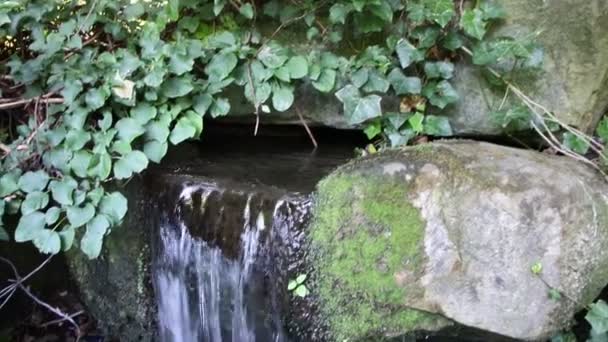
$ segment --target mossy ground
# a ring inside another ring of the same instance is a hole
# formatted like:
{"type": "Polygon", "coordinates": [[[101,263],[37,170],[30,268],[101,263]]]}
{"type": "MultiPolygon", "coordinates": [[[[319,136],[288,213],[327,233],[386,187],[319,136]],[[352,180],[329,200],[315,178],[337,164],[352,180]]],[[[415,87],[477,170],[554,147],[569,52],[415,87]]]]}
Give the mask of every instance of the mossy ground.
{"type": "Polygon", "coordinates": [[[408,187],[404,182],[391,181],[388,177],[355,175],[337,173],[319,183],[316,216],[311,226],[311,242],[315,257],[316,280],[314,289],[321,303],[321,310],[336,341],[354,341],[376,336],[386,336],[407,332],[422,326],[432,325],[438,316],[409,308],[403,304],[408,291],[417,291],[397,282],[396,275],[401,272],[418,273],[422,268],[424,224],[417,209],[407,201],[408,187]]]}

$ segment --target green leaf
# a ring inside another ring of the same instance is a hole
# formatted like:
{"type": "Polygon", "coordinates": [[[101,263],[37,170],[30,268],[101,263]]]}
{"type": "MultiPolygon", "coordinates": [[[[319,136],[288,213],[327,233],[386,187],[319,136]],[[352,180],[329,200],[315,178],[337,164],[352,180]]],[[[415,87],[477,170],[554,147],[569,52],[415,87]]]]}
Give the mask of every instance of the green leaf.
{"type": "Polygon", "coordinates": [[[294,293],[298,296],[303,298],[306,297],[309,293],[308,289],[304,285],[300,285],[295,289],[294,293]]]}
{"type": "Polygon", "coordinates": [[[329,69],[323,69],[317,81],[315,81],[312,83],[314,87],[321,92],[327,93],[332,91],[335,85],[336,81],[337,74],[335,70],[329,69]]]}
{"type": "Polygon", "coordinates": [[[369,140],[370,140],[382,133],[382,126],[380,122],[379,121],[375,121],[373,122],[368,124],[364,130],[364,132],[369,140]]]}
{"type": "Polygon", "coordinates": [[[61,241],[58,233],[52,230],[46,229],[42,229],[36,233],[36,236],[33,240],[34,245],[36,246],[41,253],[48,254],[56,254],[60,252],[61,248],[61,241]]]}
{"type": "Polygon", "coordinates": [[[264,83],[254,84],[252,87],[252,83],[248,83],[245,85],[244,94],[247,100],[252,103],[256,107],[265,102],[270,96],[272,92],[272,88],[268,82],[262,82],[264,83]],[[255,96],[253,95],[255,91],[255,96]]]}
{"type": "Polygon", "coordinates": [[[599,300],[595,303],[589,305],[590,309],[586,315],[585,318],[590,324],[594,333],[597,334],[603,334],[608,332],[608,304],[602,300],[599,300]]]}
{"type": "Polygon", "coordinates": [[[604,142],[608,142],[608,117],[604,117],[600,122],[596,131],[598,135],[604,142]]]}
{"type": "Polygon", "coordinates": [[[412,94],[418,94],[421,92],[422,84],[420,78],[416,77],[406,77],[400,69],[396,68],[389,73],[388,78],[389,81],[395,91],[397,95],[412,94]]]}
{"type": "Polygon", "coordinates": [[[27,195],[21,206],[21,211],[22,215],[27,215],[36,211],[43,209],[47,206],[49,201],[49,197],[47,193],[36,191],[37,192],[32,192],[27,195]]]}
{"type": "Polygon", "coordinates": [[[143,152],[137,150],[133,150],[114,163],[114,177],[117,179],[125,179],[130,177],[134,173],[138,173],[142,171],[146,168],[148,164],[148,160],[146,156],[143,152]]]}
{"type": "Polygon", "coordinates": [[[207,94],[203,94],[196,96],[194,99],[193,107],[194,109],[199,115],[204,116],[210,107],[213,102],[213,98],[211,95],[207,94]]]}
{"type": "Polygon", "coordinates": [[[479,4],[479,8],[483,14],[483,18],[487,20],[494,19],[500,19],[505,17],[506,13],[502,7],[494,2],[495,1],[483,1],[479,4]]]}
{"type": "Polygon", "coordinates": [[[87,178],[87,173],[90,164],[93,157],[91,153],[87,151],[76,151],[70,163],[70,167],[76,176],[83,178],[87,178]]]}
{"type": "Polygon", "coordinates": [[[387,92],[390,86],[389,80],[387,81],[385,76],[377,70],[371,69],[369,72],[369,76],[368,80],[365,84],[362,89],[365,92],[370,93],[374,92],[385,93],[387,92]]]}
{"type": "Polygon", "coordinates": [[[209,76],[210,82],[215,82],[223,80],[228,77],[235,68],[238,62],[238,59],[235,54],[231,53],[215,54],[207,66],[206,65],[205,71],[209,76]]]}
{"type": "Polygon", "coordinates": [[[196,133],[196,130],[192,123],[186,118],[181,118],[177,123],[171,132],[169,139],[172,144],[176,145],[186,140],[194,137],[196,133]]]}
{"type": "Polygon", "coordinates": [[[149,141],[144,144],[144,152],[148,159],[156,163],[160,163],[162,159],[166,154],[168,149],[168,144],[165,142],[153,141],[149,141]]]}
{"type": "Polygon", "coordinates": [[[110,155],[104,150],[102,153],[97,154],[93,156],[90,162],[89,167],[87,171],[87,174],[92,177],[97,177],[101,180],[105,180],[109,177],[112,167],[112,160],[110,155]]]}
{"type": "Polygon", "coordinates": [[[72,151],[77,151],[83,149],[84,145],[92,138],[89,132],[82,130],[69,130],[65,138],[65,147],[72,151]]]}
{"type": "Polygon", "coordinates": [[[482,40],[486,33],[486,23],[483,16],[483,12],[477,8],[475,9],[466,9],[463,13],[460,21],[460,25],[468,35],[479,40],[482,40]]]}
{"type": "Polygon", "coordinates": [[[120,192],[114,192],[104,195],[100,203],[99,208],[99,212],[107,216],[110,220],[113,226],[114,225],[121,221],[125,215],[127,211],[127,200],[120,192]]]}
{"type": "Polygon", "coordinates": [[[415,133],[420,133],[422,132],[424,127],[423,123],[424,117],[425,116],[418,112],[411,116],[408,120],[408,121],[411,127],[415,133]]]}
{"type": "Polygon", "coordinates": [[[424,122],[424,133],[428,135],[435,136],[451,136],[453,133],[449,121],[447,117],[431,115],[426,115],[424,122]]]}
{"type": "Polygon", "coordinates": [[[276,42],[270,42],[262,47],[257,57],[267,68],[275,69],[283,66],[288,59],[288,54],[287,50],[276,42]]]}
{"type": "Polygon", "coordinates": [[[360,99],[352,115],[348,119],[351,124],[358,124],[366,121],[373,118],[378,117],[382,115],[381,102],[382,98],[377,95],[369,95],[360,99]]]}
{"type": "Polygon", "coordinates": [[[454,66],[451,62],[441,62],[429,62],[425,63],[424,67],[425,73],[428,78],[439,78],[448,79],[453,78],[454,66]]]}
{"type": "Polygon", "coordinates": [[[295,280],[291,280],[290,282],[289,280],[288,286],[288,290],[291,291],[295,289],[298,285],[298,284],[295,280]]]}
{"type": "Polygon", "coordinates": [[[239,9],[239,13],[248,19],[252,19],[254,16],[254,11],[253,6],[249,3],[244,3],[239,9]]]}
{"type": "Polygon", "coordinates": [[[458,94],[448,81],[442,81],[438,83],[430,83],[425,86],[422,92],[424,96],[428,98],[431,104],[441,109],[445,108],[448,105],[459,100],[459,96],[458,94]]]}
{"type": "MultiPolygon", "coordinates": [[[[146,102],[143,102],[138,104],[135,108],[131,109],[130,115],[135,121],[141,125],[144,125],[157,116],[157,109],[146,102]]],[[[120,135],[120,130],[119,133],[120,135]]]]}
{"type": "Polygon", "coordinates": [[[32,240],[37,236],[38,232],[45,228],[45,215],[40,212],[34,212],[27,215],[21,217],[17,226],[14,237],[16,242],[26,242],[32,240]]]}
{"type": "Polygon", "coordinates": [[[588,152],[589,148],[589,143],[570,132],[565,132],[563,135],[563,143],[566,148],[572,151],[582,155],[588,152]]]}
{"type": "Polygon", "coordinates": [[[67,208],[67,217],[70,224],[73,228],[77,228],[83,226],[92,219],[95,215],[95,208],[90,204],[88,203],[81,207],[77,206],[71,206],[67,208]]]}
{"type": "Polygon", "coordinates": [[[308,74],[309,69],[308,67],[308,63],[305,57],[301,56],[295,56],[290,58],[286,65],[286,66],[289,71],[290,77],[293,79],[300,79],[304,77],[308,74]]]}
{"type": "Polygon", "coordinates": [[[464,45],[462,37],[457,33],[455,32],[450,31],[441,42],[441,45],[445,48],[451,51],[454,51],[459,49],[464,45]]]}
{"type": "Polygon", "coordinates": [[[94,111],[100,108],[104,105],[107,98],[109,94],[103,90],[99,88],[95,88],[88,91],[85,96],[85,102],[90,110],[94,111]]]}
{"type": "Polygon", "coordinates": [[[75,237],[75,229],[71,227],[65,227],[60,233],[59,231],[59,235],[61,242],[61,250],[63,251],[67,251],[72,248],[71,247],[73,244],[75,237]]]}
{"type": "Polygon", "coordinates": [[[341,24],[345,24],[346,18],[349,13],[352,9],[352,7],[350,7],[341,3],[335,3],[330,9],[330,14],[329,18],[331,23],[336,24],[340,23],[341,24]]]}
{"type": "Polygon", "coordinates": [[[229,102],[227,99],[223,98],[217,98],[211,106],[210,113],[213,119],[214,118],[227,115],[229,112],[231,107],[229,102]]]}
{"type": "Polygon", "coordinates": [[[57,207],[52,207],[48,209],[47,210],[45,214],[45,220],[46,224],[50,226],[51,225],[57,222],[59,218],[61,213],[61,209],[57,207]]]}
{"type": "Polygon", "coordinates": [[[409,129],[403,129],[401,130],[388,133],[388,137],[392,147],[396,147],[400,146],[405,145],[416,135],[413,130],[409,129]]]}
{"type": "Polygon", "coordinates": [[[71,105],[79,94],[82,92],[83,88],[82,82],[79,80],[70,80],[65,82],[64,87],[60,93],[64,99],[64,103],[67,105],[71,105]]]}
{"type": "Polygon", "coordinates": [[[68,206],[73,204],[73,200],[72,196],[73,192],[78,186],[77,182],[71,178],[67,177],[60,181],[51,181],[49,188],[51,190],[53,198],[57,203],[68,206]]]}
{"type": "Polygon", "coordinates": [[[305,274],[300,274],[296,279],[297,284],[301,284],[307,279],[307,275],[305,274]]]}
{"type": "Polygon", "coordinates": [[[348,85],[336,92],[335,96],[343,103],[344,115],[348,118],[352,117],[357,106],[360,100],[361,96],[360,92],[358,88],[352,85],[348,85]]]}
{"type": "Polygon", "coordinates": [[[426,49],[436,45],[436,42],[442,31],[435,25],[432,26],[418,27],[412,31],[411,37],[415,38],[418,42],[417,47],[420,49],[426,49]]]}
{"type": "Polygon", "coordinates": [[[118,131],[117,135],[119,139],[126,141],[130,143],[136,138],[144,134],[145,130],[141,123],[137,120],[133,118],[121,118],[115,125],[115,127],[118,131]]]}
{"type": "Polygon", "coordinates": [[[178,77],[171,78],[166,81],[162,84],[161,90],[164,96],[171,98],[175,98],[184,96],[190,93],[194,88],[191,79],[184,76],[178,77]]]}
{"type": "MultiPolygon", "coordinates": [[[[8,234],[5,229],[1,226],[0,227],[0,241],[10,241],[10,238],[8,234]]],[[[1,18],[1,14],[0,16],[1,18]]]]}
{"type": "Polygon", "coordinates": [[[397,54],[400,62],[401,67],[404,69],[411,65],[412,63],[417,62],[424,60],[424,54],[420,51],[408,41],[406,39],[402,39],[398,41],[398,42],[395,48],[397,54]]]}
{"type": "Polygon", "coordinates": [[[82,251],[91,259],[97,258],[101,252],[102,245],[104,236],[110,226],[110,223],[107,218],[103,215],[97,215],[88,223],[86,227],[86,231],[81,240],[80,246],[82,251]]]}
{"type": "Polygon", "coordinates": [[[354,83],[352,84],[358,88],[360,88],[368,82],[369,76],[369,68],[364,67],[359,69],[351,75],[351,81],[354,83]]]}
{"type": "Polygon", "coordinates": [[[20,176],[14,172],[4,174],[0,178],[0,197],[5,197],[13,193],[19,189],[18,181],[20,176]]]}
{"type": "Polygon", "coordinates": [[[293,88],[285,86],[281,86],[283,87],[279,87],[273,91],[273,95],[272,100],[273,106],[277,111],[282,112],[286,111],[291,107],[294,101],[294,97],[293,88]]]}
{"type": "Polygon", "coordinates": [[[31,171],[27,172],[20,177],[18,182],[19,188],[23,191],[27,193],[38,191],[43,191],[46,187],[49,181],[49,177],[47,173],[43,170],[39,170],[34,172],[31,171]]]}
{"type": "Polygon", "coordinates": [[[450,21],[455,14],[454,7],[454,2],[451,0],[422,0],[423,5],[426,9],[426,17],[431,20],[439,24],[442,28],[446,26],[450,21]]]}

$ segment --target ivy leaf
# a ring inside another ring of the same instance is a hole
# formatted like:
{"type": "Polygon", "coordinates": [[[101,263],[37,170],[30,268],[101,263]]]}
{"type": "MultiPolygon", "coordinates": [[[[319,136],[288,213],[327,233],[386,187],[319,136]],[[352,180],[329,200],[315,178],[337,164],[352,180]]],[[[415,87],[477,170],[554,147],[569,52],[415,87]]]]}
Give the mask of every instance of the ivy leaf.
{"type": "Polygon", "coordinates": [[[120,192],[114,192],[104,195],[100,202],[99,208],[99,212],[103,214],[108,217],[112,224],[114,225],[121,221],[124,217],[127,211],[127,200],[120,192]]]}
{"type": "Polygon", "coordinates": [[[449,121],[447,117],[431,115],[426,115],[424,123],[424,133],[428,135],[435,136],[451,136],[453,133],[449,121]]]}
{"type": "Polygon", "coordinates": [[[431,82],[424,87],[422,92],[424,96],[428,98],[431,104],[441,109],[445,108],[449,104],[456,102],[459,98],[458,94],[448,81],[442,81],[438,83],[431,82]]]}
{"type": "Polygon", "coordinates": [[[115,127],[118,131],[117,135],[119,139],[126,141],[130,143],[136,138],[140,136],[145,133],[145,129],[140,122],[133,118],[121,118],[115,125],[115,127]]]}
{"type": "Polygon", "coordinates": [[[455,14],[454,7],[454,2],[451,0],[423,0],[423,4],[427,11],[426,16],[428,19],[434,21],[439,24],[442,28],[446,26],[450,21],[455,14]]]}
{"type": "Polygon", "coordinates": [[[64,103],[67,105],[71,105],[79,94],[82,92],[83,88],[82,82],[79,80],[70,80],[65,82],[64,86],[60,93],[64,99],[64,103]]]}
{"type": "Polygon", "coordinates": [[[330,14],[329,18],[331,23],[334,24],[345,24],[346,18],[350,11],[352,11],[352,7],[350,7],[341,3],[335,3],[330,9],[330,14]]]}
{"type": "Polygon", "coordinates": [[[335,86],[337,74],[335,70],[329,69],[323,69],[317,81],[315,81],[312,83],[315,88],[321,92],[327,93],[333,90],[334,86],[335,86]]]}
{"type": "Polygon", "coordinates": [[[87,151],[76,151],[70,163],[70,167],[76,176],[83,178],[87,178],[87,173],[90,164],[93,157],[91,153],[87,151]]]}
{"type": "Polygon", "coordinates": [[[244,3],[239,9],[239,13],[248,19],[252,19],[254,17],[254,13],[253,6],[249,3],[244,3]]]}
{"type": "Polygon", "coordinates": [[[377,70],[373,69],[369,71],[369,76],[368,80],[363,87],[363,91],[369,93],[376,92],[385,93],[389,90],[390,85],[389,81],[387,81],[385,76],[377,70]]]}
{"type": "Polygon", "coordinates": [[[482,40],[486,33],[486,23],[484,19],[484,15],[482,11],[476,8],[474,9],[466,9],[463,13],[460,21],[460,25],[468,35],[479,40],[482,40]]]}
{"type": "Polygon", "coordinates": [[[110,223],[107,218],[103,215],[97,215],[88,223],[86,227],[86,231],[81,240],[80,245],[81,250],[91,259],[97,258],[101,252],[102,245],[104,236],[110,226],[110,223]]]}
{"type": "Polygon", "coordinates": [[[483,18],[486,20],[495,19],[500,19],[505,17],[506,13],[503,8],[499,5],[498,5],[491,1],[484,1],[479,4],[479,8],[483,14],[483,18]]]}
{"type": "Polygon", "coordinates": [[[21,190],[27,193],[38,191],[43,191],[46,187],[49,181],[49,177],[47,173],[43,170],[39,170],[34,172],[31,171],[27,172],[20,177],[18,183],[20,190],[21,190]]]}
{"type": "Polygon", "coordinates": [[[211,106],[210,113],[213,119],[214,118],[227,115],[229,112],[231,107],[229,102],[227,99],[223,98],[217,98],[211,106]]]}
{"type": "Polygon", "coordinates": [[[256,107],[265,102],[270,96],[272,92],[272,88],[269,83],[265,82],[256,84],[246,83],[244,90],[244,94],[247,100],[256,106],[256,107]],[[255,91],[255,96],[253,95],[255,91]]]}
{"type": "Polygon", "coordinates": [[[294,56],[287,62],[286,66],[290,76],[293,79],[300,79],[304,77],[308,74],[308,69],[308,63],[305,57],[299,56],[294,56]]]}
{"type": "Polygon", "coordinates": [[[60,252],[61,248],[61,241],[58,233],[52,230],[48,229],[42,229],[36,233],[36,236],[33,240],[34,245],[36,246],[41,253],[48,254],[56,254],[60,252]]]}
{"type": "Polygon", "coordinates": [[[144,149],[143,151],[147,158],[152,161],[156,163],[160,163],[162,159],[166,154],[168,149],[168,144],[165,142],[153,141],[149,141],[144,144],[144,149]]]}
{"type": "Polygon", "coordinates": [[[146,140],[154,140],[162,143],[166,141],[170,133],[169,129],[166,125],[159,121],[155,120],[151,122],[145,127],[146,131],[145,136],[146,140]]]}
{"type": "Polygon", "coordinates": [[[425,116],[418,112],[411,116],[408,120],[408,121],[411,127],[415,133],[420,133],[422,132],[424,127],[423,123],[424,117],[425,116]]]}
{"type": "Polygon", "coordinates": [[[90,133],[84,130],[72,130],[74,129],[68,131],[65,140],[65,147],[72,151],[76,151],[81,150],[90,139],[91,137],[90,133]]]}
{"type": "Polygon", "coordinates": [[[349,117],[349,122],[353,124],[358,124],[366,121],[373,118],[378,117],[382,115],[381,102],[381,97],[377,95],[369,95],[360,99],[351,117],[349,117]]]}
{"type": "Polygon", "coordinates": [[[586,315],[585,318],[590,324],[592,327],[593,333],[598,334],[603,334],[608,332],[608,304],[602,300],[598,300],[596,303],[590,304],[590,309],[586,315]]]}
{"type": "Polygon", "coordinates": [[[379,121],[375,121],[371,123],[367,125],[367,126],[364,130],[364,132],[368,139],[370,140],[382,133],[382,126],[380,122],[379,121]]]}
{"type": "Polygon", "coordinates": [[[428,78],[438,78],[449,79],[453,77],[454,68],[453,64],[449,62],[445,62],[441,61],[442,62],[429,62],[425,63],[424,67],[425,73],[428,78]]]}
{"type": "Polygon", "coordinates": [[[395,91],[397,95],[412,94],[419,94],[421,90],[422,84],[420,78],[416,77],[406,77],[400,69],[396,68],[389,73],[388,78],[389,81],[395,91]]]}
{"type": "Polygon", "coordinates": [[[257,57],[265,66],[272,69],[276,69],[284,65],[288,58],[286,49],[275,42],[270,42],[262,47],[257,57]]]}
{"type": "Polygon", "coordinates": [[[215,54],[207,66],[206,65],[205,71],[209,76],[210,82],[215,82],[223,80],[228,77],[235,68],[238,62],[238,59],[235,54],[231,53],[215,54]]]}
{"type": "Polygon", "coordinates": [[[604,142],[608,142],[608,117],[604,117],[600,122],[596,131],[598,135],[604,142]]]}
{"type": "Polygon", "coordinates": [[[563,135],[563,143],[566,148],[572,151],[582,155],[588,152],[589,148],[589,144],[574,134],[570,132],[565,132],[563,135]]]}
{"type": "Polygon", "coordinates": [[[99,88],[95,88],[88,91],[85,96],[85,102],[90,110],[94,111],[102,107],[105,103],[106,99],[108,95],[105,91],[99,88]]]}
{"type": "Polygon", "coordinates": [[[67,218],[70,224],[73,228],[77,228],[83,226],[93,218],[95,214],[95,208],[89,203],[88,203],[81,207],[77,206],[71,206],[67,208],[67,218]]]}
{"type": "Polygon", "coordinates": [[[74,190],[77,188],[78,184],[74,179],[67,177],[60,181],[51,181],[49,187],[52,193],[52,197],[57,203],[68,206],[73,204],[73,200],[72,195],[74,190]]]}
{"type": "Polygon", "coordinates": [[[125,155],[119,160],[114,163],[114,177],[117,179],[125,179],[130,177],[134,173],[138,173],[142,171],[146,168],[148,164],[148,160],[146,156],[143,152],[137,150],[133,150],[125,155]]]}
{"type": "Polygon", "coordinates": [[[17,226],[14,237],[16,242],[26,242],[32,240],[37,236],[38,232],[45,228],[45,215],[42,213],[37,211],[21,217],[17,226]]]}
{"type": "Polygon", "coordinates": [[[171,132],[169,139],[172,144],[176,145],[186,140],[194,137],[196,133],[196,129],[190,121],[186,117],[182,117],[177,123],[171,132]]]}
{"type": "Polygon", "coordinates": [[[416,49],[410,42],[405,39],[400,39],[395,48],[397,54],[400,62],[401,67],[404,69],[411,65],[412,63],[417,62],[424,60],[424,56],[422,52],[416,49]]]}
{"type": "Polygon", "coordinates": [[[61,209],[57,207],[51,207],[46,211],[45,216],[45,221],[47,225],[51,225],[57,222],[61,213],[61,209]]]}
{"type": "Polygon", "coordinates": [[[171,78],[162,84],[161,89],[163,95],[169,98],[175,98],[184,96],[190,93],[194,89],[192,83],[190,79],[184,76],[178,77],[171,78]]]}
{"type": "Polygon", "coordinates": [[[27,215],[41,209],[43,209],[47,206],[49,201],[49,197],[47,193],[36,191],[37,192],[32,192],[27,195],[22,203],[21,207],[21,211],[22,215],[27,215]]]}
{"type": "Polygon", "coordinates": [[[71,227],[65,227],[60,233],[59,231],[59,236],[61,244],[61,250],[64,251],[68,251],[72,247],[75,236],[75,229],[71,227]]]}
{"type": "Polygon", "coordinates": [[[20,176],[14,172],[10,173],[6,173],[0,177],[0,197],[5,197],[13,193],[19,189],[18,181],[20,176]]]}
{"type": "Polygon", "coordinates": [[[368,81],[369,77],[369,68],[364,67],[359,69],[351,75],[351,81],[354,83],[352,84],[358,88],[361,88],[368,81]]]}
{"type": "MultiPolygon", "coordinates": [[[[157,116],[157,109],[146,102],[142,102],[130,111],[130,115],[135,121],[141,125],[144,125],[157,116]]],[[[120,136],[120,130],[119,133],[120,136]]]]}
{"type": "Polygon", "coordinates": [[[450,31],[444,38],[441,42],[441,45],[445,48],[451,51],[453,51],[457,50],[463,46],[464,45],[462,37],[457,33],[455,32],[450,31]]]}
{"type": "Polygon", "coordinates": [[[286,111],[291,107],[294,101],[294,97],[293,88],[285,86],[281,86],[283,87],[279,87],[273,91],[273,95],[272,100],[273,106],[277,111],[282,112],[286,111]]]}
{"type": "Polygon", "coordinates": [[[359,89],[353,85],[348,85],[336,92],[335,96],[339,99],[339,101],[343,103],[344,111],[344,115],[348,118],[352,117],[355,110],[360,100],[361,96],[359,89]]]}
{"type": "Polygon", "coordinates": [[[213,101],[213,99],[211,95],[207,94],[200,94],[202,95],[197,95],[194,99],[193,107],[194,109],[199,115],[204,116],[211,105],[213,101]]]}

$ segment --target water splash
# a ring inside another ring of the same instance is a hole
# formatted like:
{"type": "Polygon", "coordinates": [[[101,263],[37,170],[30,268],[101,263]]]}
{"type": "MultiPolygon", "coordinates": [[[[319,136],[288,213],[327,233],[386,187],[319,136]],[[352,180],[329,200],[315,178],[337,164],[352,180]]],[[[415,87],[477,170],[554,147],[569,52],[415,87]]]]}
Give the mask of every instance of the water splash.
{"type": "MultiPolygon", "coordinates": [[[[242,213],[242,222],[238,258],[227,258],[220,248],[191,235],[190,229],[181,217],[182,211],[178,204],[192,206],[192,196],[201,196],[199,210],[204,213],[209,198],[217,189],[205,189],[199,186],[188,186],[179,193],[177,210],[167,214],[161,225],[159,243],[157,247],[154,274],[154,283],[157,297],[159,328],[159,340],[163,342],[185,342],[194,341],[217,342],[246,342],[265,341],[282,342],[286,341],[277,307],[275,289],[267,289],[265,268],[270,264],[266,239],[275,235],[261,234],[268,228],[263,211],[252,207],[253,195],[248,194],[242,213]]],[[[270,226],[272,231],[287,231],[285,211],[279,209],[286,206],[289,211],[288,201],[282,200],[275,203],[273,221],[270,226]]]]}

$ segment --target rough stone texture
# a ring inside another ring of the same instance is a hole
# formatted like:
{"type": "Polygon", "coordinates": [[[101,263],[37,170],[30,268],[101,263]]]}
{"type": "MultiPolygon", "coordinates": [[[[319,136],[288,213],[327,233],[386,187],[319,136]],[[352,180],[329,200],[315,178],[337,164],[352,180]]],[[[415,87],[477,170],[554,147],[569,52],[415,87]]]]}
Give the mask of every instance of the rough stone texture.
{"type": "MultiPolygon", "coordinates": [[[[491,35],[497,36],[526,37],[537,32],[541,32],[536,41],[545,49],[544,71],[538,75],[519,75],[514,82],[534,99],[556,113],[564,122],[578,127],[587,132],[593,131],[602,114],[608,109],[608,24],[608,3],[604,0],[496,0],[507,10],[507,20],[491,35]]],[[[449,116],[455,135],[501,135],[502,129],[488,114],[497,109],[502,101],[504,93],[494,92],[483,76],[480,67],[469,64],[470,57],[464,57],[457,62],[453,82],[461,97],[458,103],[445,109],[444,113],[449,116]]],[[[346,122],[341,104],[332,94],[322,95],[308,84],[296,89],[296,104],[309,124],[343,128],[356,128],[346,122]]],[[[232,111],[224,120],[254,123],[253,107],[248,104],[241,91],[230,91],[232,111]]],[[[262,124],[300,124],[297,112],[291,109],[285,113],[260,114],[262,124]]],[[[305,37],[285,29],[280,40],[303,52],[308,49],[305,37]]],[[[382,102],[386,110],[395,110],[395,99],[387,97],[382,102]]],[[[509,100],[514,104],[520,103],[511,96],[509,100]]]]}
{"type": "Polygon", "coordinates": [[[82,297],[88,309],[97,320],[102,331],[109,337],[125,342],[152,341],[156,332],[156,318],[155,305],[149,270],[151,260],[149,218],[146,214],[147,199],[141,181],[133,179],[127,188],[121,190],[128,199],[128,212],[121,226],[105,238],[102,255],[94,260],[88,260],[82,252],[72,249],[66,256],[71,273],[81,292],[82,297]]]}
{"type": "MultiPolygon", "coordinates": [[[[544,71],[539,77],[519,76],[513,81],[535,100],[557,114],[561,120],[589,132],[593,131],[601,117],[608,108],[608,26],[608,3],[604,0],[498,0],[507,12],[506,21],[491,35],[496,36],[527,37],[538,32],[539,36],[534,40],[544,48],[544,71]]],[[[475,134],[499,134],[501,130],[487,113],[499,107],[504,94],[491,91],[479,68],[465,63],[458,63],[455,73],[454,83],[461,96],[461,101],[449,110],[451,122],[456,132],[475,134]]]]}
{"type": "Polygon", "coordinates": [[[530,340],[546,339],[569,325],[573,316],[581,307],[565,297],[582,304],[590,303],[608,282],[608,182],[594,171],[569,159],[478,142],[456,141],[436,143],[382,153],[354,161],[339,169],[319,184],[316,209],[310,231],[315,271],[312,293],[318,296],[320,310],[334,336],[350,340],[373,336],[387,337],[446,326],[452,321],[462,325],[517,339],[530,340]],[[564,293],[561,300],[549,299],[549,285],[564,293]],[[544,266],[539,278],[530,269],[538,261],[544,266]]]}

